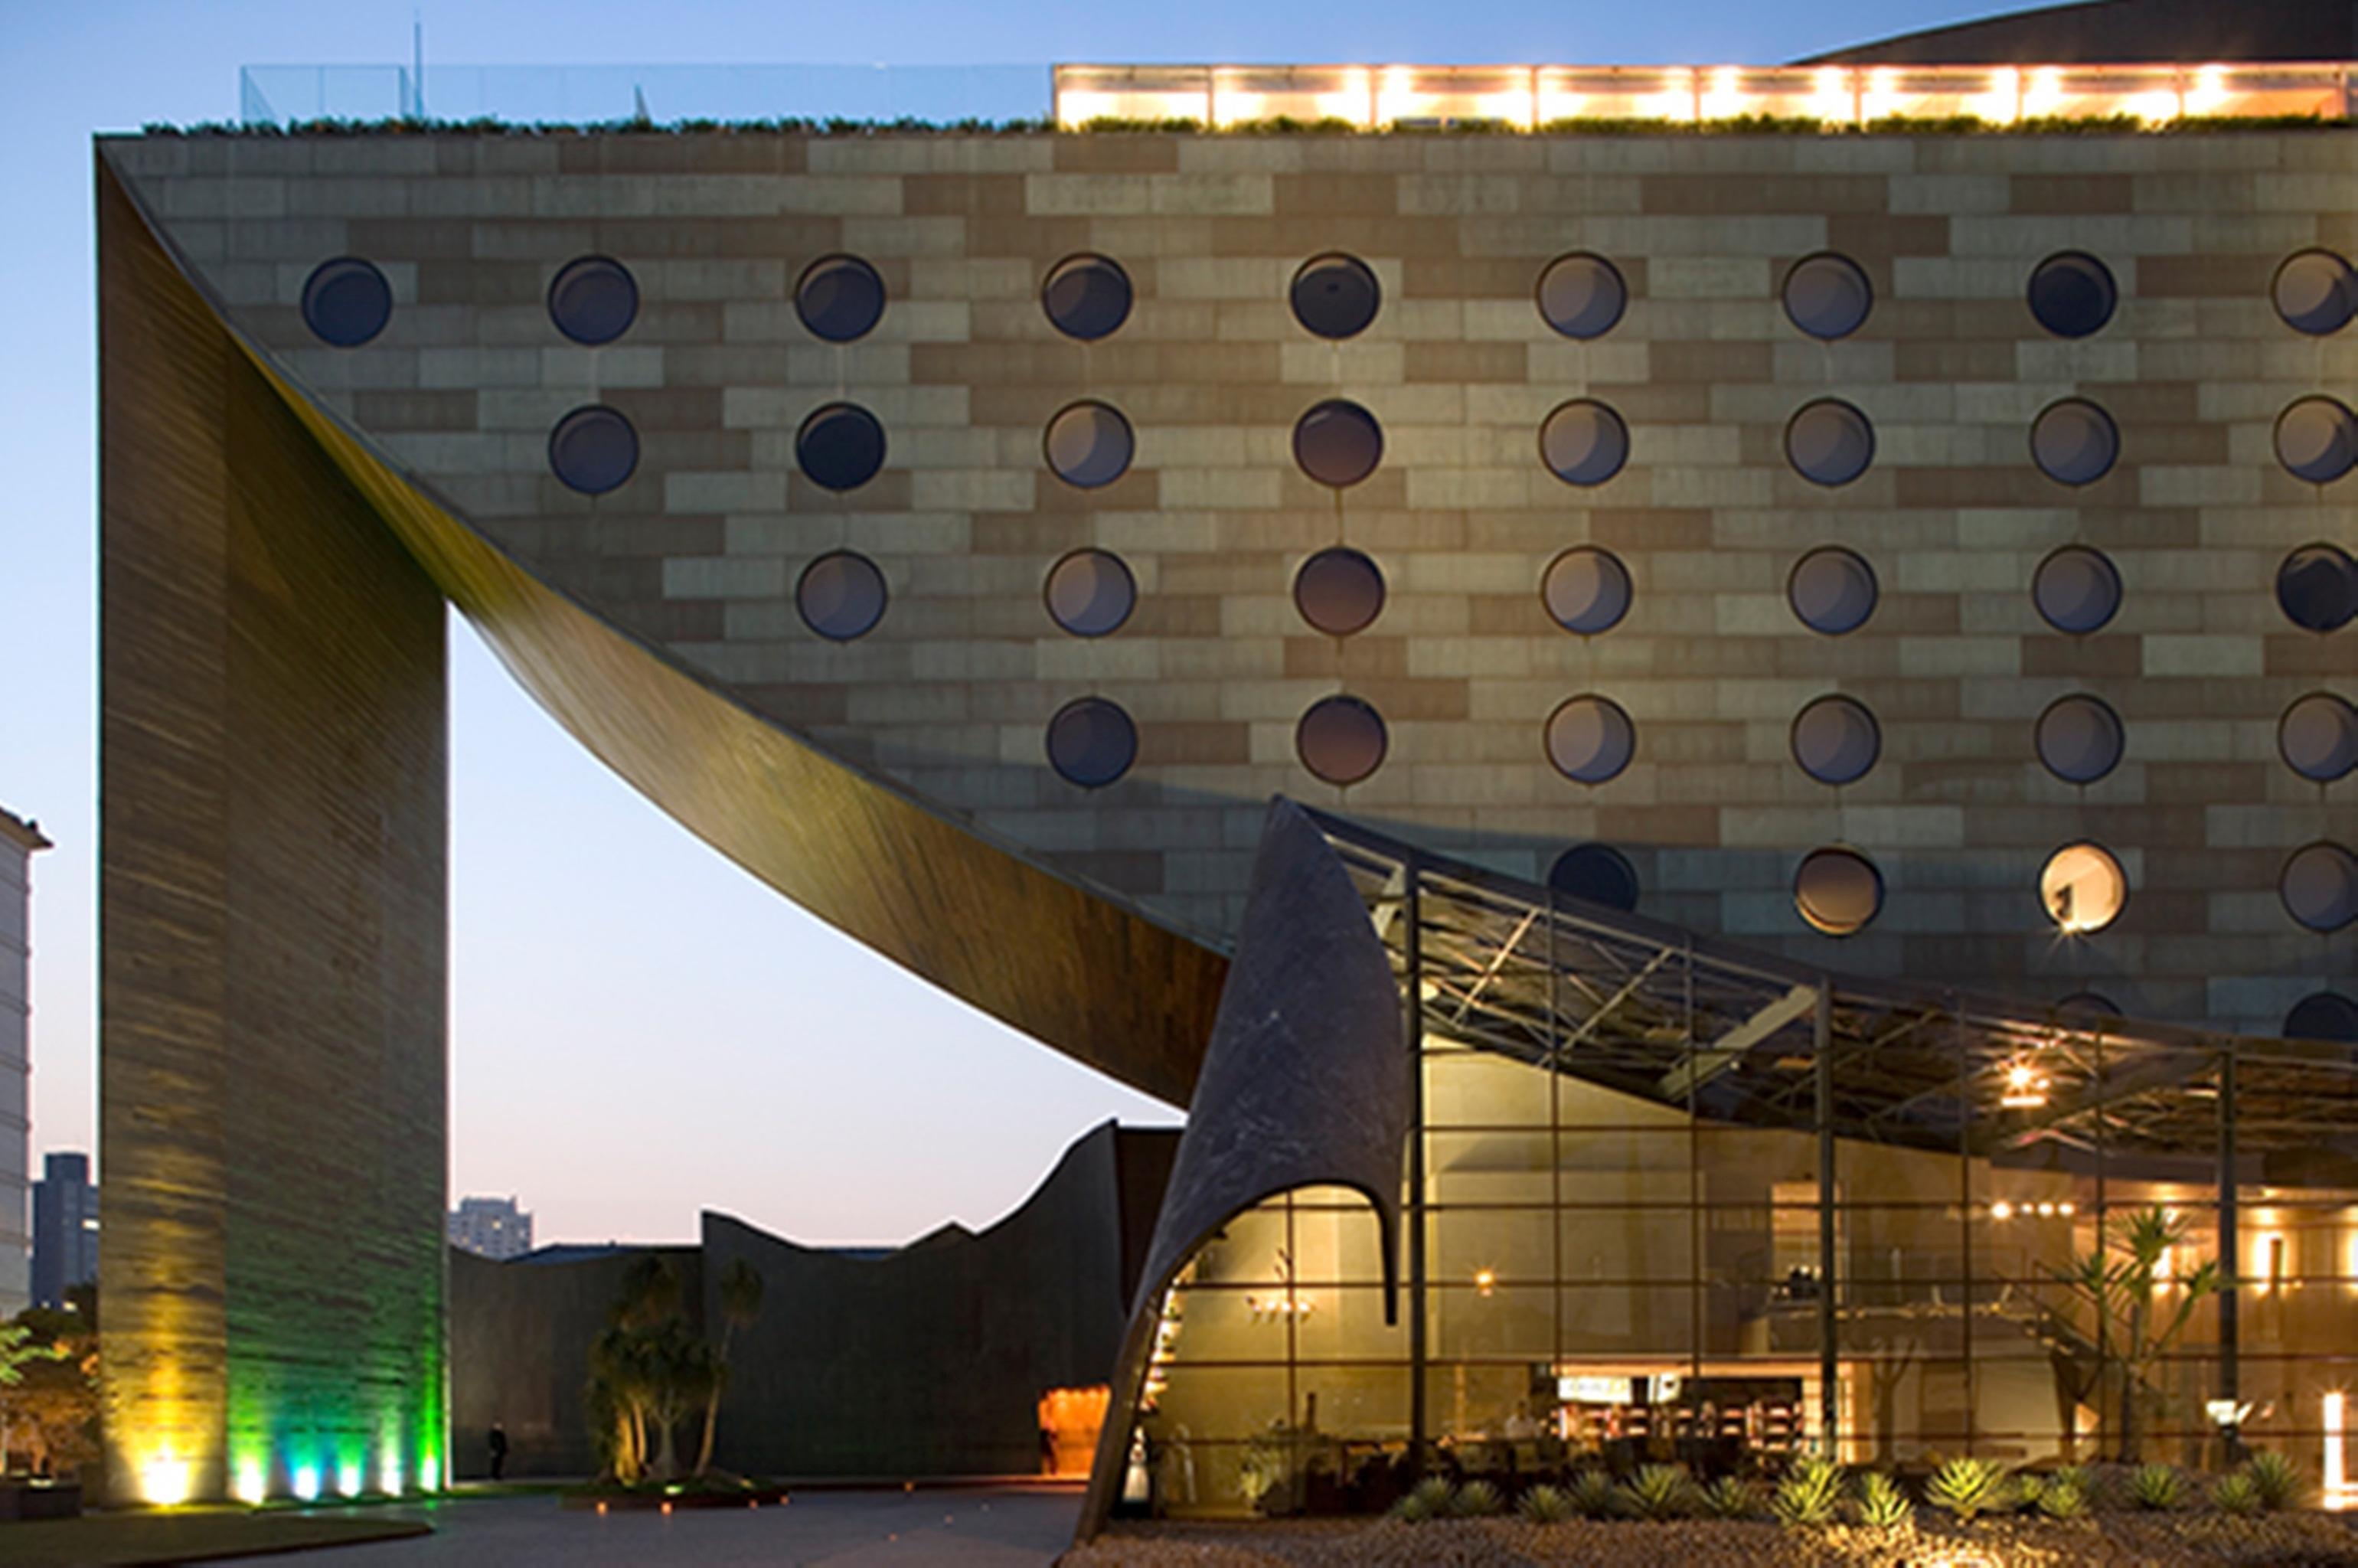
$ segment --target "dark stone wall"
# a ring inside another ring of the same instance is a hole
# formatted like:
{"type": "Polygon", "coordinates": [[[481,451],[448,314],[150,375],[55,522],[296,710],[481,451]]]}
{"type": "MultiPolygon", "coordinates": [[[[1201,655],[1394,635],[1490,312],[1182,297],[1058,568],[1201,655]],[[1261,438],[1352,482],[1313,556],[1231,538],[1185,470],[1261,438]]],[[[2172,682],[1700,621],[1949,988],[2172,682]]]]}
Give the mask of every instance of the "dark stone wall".
{"type": "Polygon", "coordinates": [[[2098,0],[2090,4],[2052,6],[1905,35],[1826,54],[1802,63],[1916,64],[1970,63],[2054,64],[2115,62],[2318,61],[2358,59],[2358,0],[2098,0]]]}

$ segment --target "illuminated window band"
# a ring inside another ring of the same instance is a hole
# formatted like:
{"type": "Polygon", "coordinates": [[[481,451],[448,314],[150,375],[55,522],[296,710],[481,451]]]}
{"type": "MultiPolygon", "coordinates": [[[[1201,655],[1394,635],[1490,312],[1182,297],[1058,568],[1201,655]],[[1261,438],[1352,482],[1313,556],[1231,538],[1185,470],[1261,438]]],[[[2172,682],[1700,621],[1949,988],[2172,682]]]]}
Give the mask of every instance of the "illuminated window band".
{"type": "Polygon", "coordinates": [[[1997,125],[2040,120],[2129,117],[2151,125],[2184,119],[2351,115],[2353,65],[2327,63],[2177,66],[1594,67],[1590,66],[1140,66],[1071,64],[1054,69],[1054,116],[1059,128],[1081,129],[1094,121],[1188,122],[1217,128],[1271,121],[1343,122],[1362,129],[1478,122],[1533,131],[1563,120],[1708,123],[1751,117],[1817,121],[1834,127],[1866,126],[1882,119],[1973,119],[1997,125]]]}

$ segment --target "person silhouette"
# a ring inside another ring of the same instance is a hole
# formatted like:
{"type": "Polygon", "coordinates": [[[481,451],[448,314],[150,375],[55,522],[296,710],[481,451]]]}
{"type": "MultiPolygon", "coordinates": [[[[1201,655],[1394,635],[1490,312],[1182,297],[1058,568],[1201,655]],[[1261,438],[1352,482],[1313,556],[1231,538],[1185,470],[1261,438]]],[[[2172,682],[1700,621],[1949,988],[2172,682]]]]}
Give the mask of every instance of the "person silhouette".
{"type": "Polygon", "coordinates": [[[495,1421],[491,1427],[486,1440],[490,1460],[490,1478],[495,1482],[502,1479],[508,1451],[508,1439],[502,1422],[495,1421]]]}

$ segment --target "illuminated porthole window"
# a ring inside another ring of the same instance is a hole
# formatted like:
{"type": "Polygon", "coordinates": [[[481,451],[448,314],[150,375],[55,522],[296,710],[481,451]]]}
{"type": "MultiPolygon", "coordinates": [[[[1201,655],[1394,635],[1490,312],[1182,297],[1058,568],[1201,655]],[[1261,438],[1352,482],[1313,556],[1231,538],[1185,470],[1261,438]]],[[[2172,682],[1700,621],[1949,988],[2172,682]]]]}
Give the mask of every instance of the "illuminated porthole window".
{"type": "Polygon", "coordinates": [[[1066,781],[1086,789],[1104,788],[1122,777],[1135,762],[1138,750],[1137,728],[1125,709],[1109,699],[1090,696],[1065,704],[1049,721],[1045,740],[1047,755],[1054,770],[1066,781]]]}
{"type": "Polygon", "coordinates": [[[1102,255],[1086,254],[1069,257],[1050,270],[1042,290],[1043,308],[1053,325],[1067,336],[1086,342],[1109,336],[1124,323],[1132,307],[1133,292],[1129,276],[1117,263],[1102,255]]]}
{"type": "Polygon", "coordinates": [[[2061,931],[2072,934],[2088,934],[2103,930],[2118,917],[2125,903],[2128,883],[2120,861],[2108,850],[2093,842],[2082,841],[2061,848],[2048,860],[2041,872],[2039,890],[2043,908],[2061,931]]]}
{"type": "Polygon", "coordinates": [[[2124,1011],[2115,1000],[2103,993],[2093,990],[2082,990],[2064,997],[2056,1005],[2060,1012],[2099,1015],[2116,1018],[2125,1016],[2124,1011]]]}
{"type": "Polygon", "coordinates": [[[2092,696],[2073,695],[2058,699],[2043,711],[2035,727],[2035,748],[2043,765],[2058,778],[2081,785],[2096,782],[2113,772],[2122,759],[2125,744],[2123,723],[2108,705],[2092,696]]]}
{"type": "Polygon", "coordinates": [[[2302,777],[2323,784],[2336,782],[2358,767],[2358,708],[2338,695],[2320,691],[2299,697],[2288,707],[2279,722],[2278,749],[2287,765],[2302,777]]]}
{"type": "Polygon", "coordinates": [[[1044,451],[1048,466],[1062,481],[1079,488],[1098,488],[1111,483],[1130,469],[1135,451],[1135,437],[1127,417],[1110,406],[1098,401],[1083,401],[1068,406],[1051,418],[1044,435],[1044,451]]]}
{"type": "Polygon", "coordinates": [[[1640,897],[1640,886],[1637,871],[1626,856],[1609,845],[1594,842],[1574,846],[1557,858],[1549,873],[1548,886],[1570,897],[1625,912],[1634,912],[1640,897]]]}
{"type": "Polygon", "coordinates": [[[2034,319],[2050,333],[2067,339],[2083,338],[2099,330],[2111,319],[2118,302],[2118,288],[2109,269],[2094,256],[2080,252],[2064,252],[2045,259],[2033,269],[2028,286],[2028,303],[2034,319]]]}
{"type": "Polygon", "coordinates": [[[1811,702],[1795,717],[1789,740],[1795,762],[1813,779],[1831,785],[1846,785],[1865,776],[1876,765],[1880,751],[1880,730],[1871,711],[1855,699],[1841,696],[1828,696],[1811,702]]]}
{"type": "Polygon", "coordinates": [[[2044,474],[2061,483],[2078,487],[2096,481],[2114,468],[2119,454],[2119,434],[2114,420],[2102,407],[2087,400],[2073,398],[2052,403],[2039,415],[2031,429],[2030,449],[2035,463],[2044,474]]]}
{"type": "Polygon", "coordinates": [[[815,410],[803,422],[795,437],[795,460],[806,476],[823,488],[837,492],[850,491],[871,481],[882,468],[887,445],[881,423],[867,410],[852,404],[832,404],[815,410]]]}
{"type": "Polygon", "coordinates": [[[1629,438],[1626,424],[1616,411],[1603,403],[1589,399],[1576,399],[1559,406],[1547,416],[1541,427],[1540,442],[1543,462],[1561,481],[1576,486],[1590,487],[1604,483],[1623,469],[1629,452],[1629,438]]]}
{"type": "Polygon", "coordinates": [[[1316,777],[1333,785],[1355,784],[1372,775],[1384,762],[1389,743],[1387,726],[1376,708],[1362,699],[1344,694],[1321,699],[1303,713],[1297,724],[1296,751],[1302,764],[1316,777]]]}
{"type": "Polygon", "coordinates": [[[1565,700],[1548,719],[1544,732],[1544,745],[1550,762],[1569,780],[1593,785],[1607,782],[1626,770],[1635,755],[1635,727],[1626,710],[1606,697],[1586,693],[1565,700]]]}
{"type": "Polygon", "coordinates": [[[1555,332],[1579,341],[1599,338],[1618,323],[1626,308],[1628,297],[1626,282],[1617,269],[1606,258],[1590,253],[1576,253],[1555,259],[1542,273],[1537,289],[1537,303],[1541,317],[1555,332]]]}
{"type": "Polygon", "coordinates": [[[1581,635],[1595,635],[1612,629],[1627,615],[1634,595],[1628,568],[1613,554],[1596,546],[1584,546],[1567,549],[1552,560],[1542,578],[1541,596],[1550,617],[1563,630],[1581,635]]]}
{"type": "Polygon", "coordinates": [[[616,409],[602,406],[588,406],[568,413],[553,427],[548,443],[548,462],[558,481],[579,492],[594,495],[612,492],[630,479],[639,460],[639,439],[630,421],[616,409]]]}
{"type": "Polygon", "coordinates": [[[1050,568],[1044,588],[1044,600],[1052,620],[1064,631],[1079,637],[1099,637],[1111,633],[1124,624],[1135,607],[1137,593],[1134,577],[1120,557],[1098,548],[1081,548],[1063,556],[1050,568]]]}
{"type": "Polygon", "coordinates": [[[1838,546],[1823,546],[1807,553],[1790,573],[1787,589],[1789,603],[1802,623],[1823,635],[1839,636],[1855,631],[1870,618],[1878,602],[1878,585],[1869,563],[1854,552],[1838,546]]]}
{"type": "Polygon", "coordinates": [[[576,342],[596,347],[622,337],[633,322],[639,307],[638,292],[632,274],[620,263],[603,256],[585,256],[569,263],[556,275],[548,290],[547,308],[552,322],[563,335],[576,342]]]}
{"type": "Polygon", "coordinates": [[[888,603],[887,581],[877,565],[866,557],[847,549],[819,555],[806,567],[796,582],[795,603],[801,618],[813,633],[830,641],[846,642],[864,636],[881,622],[888,603]]]}
{"type": "Polygon", "coordinates": [[[2343,845],[2321,840],[2297,850],[2286,860],[2280,876],[2279,893],[2286,911],[2297,923],[2311,930],[2325,933],[2338,931],[2358,918],[2358,857],[2343,845]]]}
{"type": "Polygon", "coordinates": [[[1321,551],[1309,557],[1297,572],[1293,587],[1295,604],[1305,622],[1322,633],[1337,637],[1348,636],[1364,629],[1378,618],[1386,601],[1386,585],[1382,572],[1372,559],[1357,550],[1338,546],[1321,551]]]}
{"type": "Polygon", "coordinates": [[[811,264],[798,278],[794,296],[796,312],[806,328],[816,336],[831,342],[848,342],[864,336],[879,323],[885,308],[886,292],[882,276],[870,263],[856,256],[839,254],[824,257],[811,264]]]}
{"type": "Polygon", "coordinates": [[[1812,851],[1800,864],[1794,881],[1794,903],[1801,918],[1813,928],[1828,935],[1845,936],[1862,930],[1878,915],[1884,900],[1884,883],[1877,868],[1863,855],[1847,848],[1829,847],[1812,851]]]}
{"type": "Polygon", "coordinates": [[[2035,606],[2043,619],[2056,630],[2073,635],[2084,635],[2101,629],[2116,615],[2124,595],[2119,573],[2108,557],[2095,549],[2077,545],[2061,547],[2045,557],[2035,571],[2032,590],[2035,606]]]}
{"type": "Polygon", "coordinates": [[[2348,260],[2331,250],[2312,249],[2293,254],[2278,267],[2272,284],[2272,301],[2281,319],[2297,330],[2318,337],[2338,331],[2358,315],[2358,276],[2348,260]]]}
{"type": "Polygon", "coordinates": [[[2292,403],[2278,416],[2274,431],[2275,450],[2281,464],[2290,473],[2311,483],[2327,484],[2346,475],[2358,462],[2358,416],[2335,398],[2313,395],[2292,403]]]}
{"type": "Polygon", "coordinates": [[[1382,430],[1372,414],[1356,403],[1334,398],[1314,406],[1299,419],[1293,434],[1293,450],[1299,467],[1314,481],[1339,489],[1357,484],[1372,473],[1380,461],[1384,447],[1382,430]]]}
{"type": "Polygon", "coordinates": [[[1380,305],[1380,287],[1372,270],[1357,258],[1337,253],[1313,257],[1298,270],[1289,289],[1293,314],[1303,328],[1322,338],[1339,340],[1356,336],[1373,322],[1380,305]]]}
{"type": "Polygon", "coordinates": [[[1812,482],[1830,488],[1851,483],[1866,470],[1876,452],[1872,427],[1864,413],[1839,399],[1822,399],[1804,406],[1790,421],[1784,437],[1788,459],[1794,470],[1812,482]]]}
{"type": "Polygon", "coordinates": [[[2358,1000],[2329,990],[2320,990],[2304,998],[2289,1010],[2282,1024],[2282,1033],[2286,1038],[2342,1044],[2358,1044],[2358,1000]]]}
{"type": "Polygon", "coordinates": [[[2358,563],[2337,546],[2321,542],[2299,547],[2288,555],[2278,571],[2275,590],[2281,609],[2288,620],[2305,630],[2323,633],[2338,631],[2358,614],[2358,563]]]}
{"type": "Polygon", "coordinates": [[[308,276],[301,295],[301,313],[311,332],[322,341],[336,347],[356,347],[373,340],[388,324],[393,307],[391,288],[384,276],[374,265],[362,258],[347,256],[323,262],[308,276]]]}
{"type": "Polygon", "coordinates": [[[1806,334],[1823,340],[1838,340],[1856,330],[1867,319],[1874,302],[1873,287],[1865,272],[1852,259],[1831,252],[1804,257],[1788,272],[1782,292],[1784,309],[1794,325],[1806,334]]]}

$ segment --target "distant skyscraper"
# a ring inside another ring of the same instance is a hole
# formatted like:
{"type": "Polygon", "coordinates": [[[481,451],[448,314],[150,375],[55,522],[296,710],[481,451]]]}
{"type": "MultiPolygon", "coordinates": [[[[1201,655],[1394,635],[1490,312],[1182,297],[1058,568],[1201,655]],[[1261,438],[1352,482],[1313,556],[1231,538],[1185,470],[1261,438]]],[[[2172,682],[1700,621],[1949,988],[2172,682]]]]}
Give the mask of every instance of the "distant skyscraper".
{"type": "Polygon", "coordinates": [[[33,1221],[31,1301],[35,1306],[59,1308],[67,1304],[66,1292],[75,1286],[97,1281],[100,1237],[100,1188],[89,1179],[89,1156],[79,1152],[51,1152],[45,1156],[43,1179],[34,1184],[32,1197],[33,1221]]]}
{"type": "Polygon", "coordinates": [[[0,809],[0,1315],[13,1314],[27,1303],[26,1202],[28,1122],[29,914],[29,860],[31,854],[52,848],[35,824],[0,809]]]}
{"type": "Polygon", "coordinates": [[[520,1210],[515,1198],[465,1197],[447,1220],[447,1235],[449,1244],[496,1261],[520,1257],[532,1249],[532,1216],[520,1210]]]}

